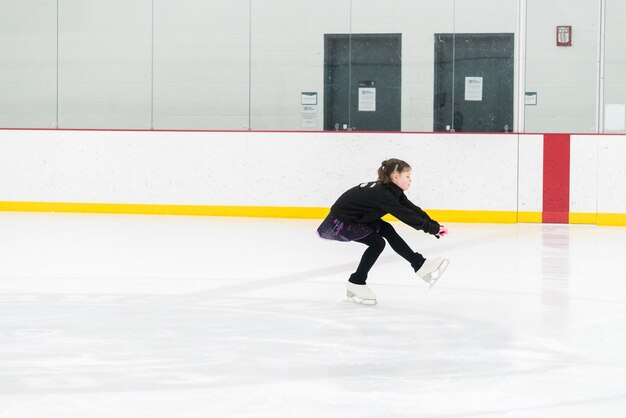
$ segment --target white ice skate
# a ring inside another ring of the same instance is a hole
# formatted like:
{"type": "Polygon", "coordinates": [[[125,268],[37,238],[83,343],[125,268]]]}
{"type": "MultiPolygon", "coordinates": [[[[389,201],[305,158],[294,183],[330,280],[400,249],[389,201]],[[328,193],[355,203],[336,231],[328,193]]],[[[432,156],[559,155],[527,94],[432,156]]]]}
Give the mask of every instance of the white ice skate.
{"type": "Polygon", "coordinates": [[[347,293],[348,301],[360,303],[373,305],[377,303],[375,294],[365,285],[360,285],[348,282],[347,289],[347,293]]]}
{"type": "Polygon", "coordinates": [[[424,263],[416,273],[423,280],[430,285],[430,288],[432,288],[438,280],[449,265],[449,260],[444,258],[439,257],[437,258],[427,259],[424,263]]]}

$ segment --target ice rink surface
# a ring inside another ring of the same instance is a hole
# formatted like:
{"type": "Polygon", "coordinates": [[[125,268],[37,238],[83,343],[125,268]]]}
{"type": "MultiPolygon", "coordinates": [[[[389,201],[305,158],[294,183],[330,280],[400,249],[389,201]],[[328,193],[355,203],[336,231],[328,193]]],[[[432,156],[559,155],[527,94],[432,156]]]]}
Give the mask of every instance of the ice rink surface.
{"type": "Polygon", "coordinates": [[[345,283],[365,248],[361,244],[321,241],[314,233],[319,221],[196,217],[0,213],[0,418],[235,417],[442,417],[581,418],[626,416],[626,228],[577,225],[506,224],[449,224],[450,236],[440,240],[397,223],[393,224],[409,244],[426,256],[449,256],[451,265],[433,289],[414,277],[411,267],[387,246],[367,282],[379,298],[376,307],[345,302],[345,283]]]}

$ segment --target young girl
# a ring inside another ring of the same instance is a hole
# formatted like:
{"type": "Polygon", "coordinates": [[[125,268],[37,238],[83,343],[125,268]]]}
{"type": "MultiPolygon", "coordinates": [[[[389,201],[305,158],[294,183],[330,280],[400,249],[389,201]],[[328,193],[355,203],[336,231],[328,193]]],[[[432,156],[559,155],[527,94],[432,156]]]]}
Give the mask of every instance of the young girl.
{"type": "Polygon", "coordinates": [[[376,296],[366,285],[368,273],[385,247],[385,240],[391,245],[392,249],[410,263],[417,275],[432,286],[443,273],[449,262],[443,258],[426,259],[419,253],[413,251],[388,222],[380,218],[389,213],[412,227],[440,238],[448,234],[448,229],[429,217],[427,213],[407,199],[404,193],[411,185],[411,167],[404,161],[397,159],[384,160],[378,171],[378,181],[359,184],[343,193],[331,208],[329,214],[316,231],[321,238],[340,241],[354,241],[364,244],[368,247],[365,251],[355,272],[350,276],[347,288],[347,294],[349,298],[357,297],[363,301],[376,301],[376,296]]]}

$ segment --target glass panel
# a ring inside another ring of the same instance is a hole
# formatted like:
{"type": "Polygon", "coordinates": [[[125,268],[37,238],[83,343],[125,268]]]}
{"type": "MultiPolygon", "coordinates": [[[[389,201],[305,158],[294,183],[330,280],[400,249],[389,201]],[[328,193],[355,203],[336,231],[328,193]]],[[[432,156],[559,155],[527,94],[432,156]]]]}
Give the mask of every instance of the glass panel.
{"type": "Polygon", "coordinates": [[[439,39],[453,42],[453,50],[447,54],[453,57],[452,73],[454,78],[453,89],[449,95],[454,106],[447,105],[447,110],[452,110],[452,115],[448,115],[444,129],[459,132],[510,132],[514,130],[516,82],[515,71],[515,34],[517,27],[517,0],[455,0],[454,5],[454,32],[451,37],[442,35],[439,39]]]}
{"type": "Polygon", "coordinates": [[[626,4],[621,0],[606,0],[605,52],[604,83],[604,131],[609,133],[626,132],[626,62],[624,48],[624,41],[626,37],[626,4]]]}
{"type": "Polygon", "coordinates": [[[0,2],[0,26],[2,33],[0,37],[0,58],[3,62],[0,66],[0,128],[56,128],[57,110],[57,24],[56,3],[38,0],[9,1],[0,2]]]}
{"type": "Polygon", "coordinates": [[[357,130],[380,131],[414,131],[428,132],[433,130],[433,115],[439,97],[434,97],[435,73],[435,34],[453,32],[454,0],[444,0],[433,2],[360,0],[352,2],[352,26],[351,59],[353,67],[351,73],[349,126],[357,130]]]}
{"type": "Polygon", "coordinates": [[[289,0],[256,0],[252,2],[250,88],[251,130],[322,130],[324,126],[324,90],[325,34],[348,34],[350,30],[350,0],[319,0],[306,2],[289,0]]]}
{"type": "Polygon", "coordinates": [[[151,127],[151,31],[152,25],[151,0],[138,0],[131,2],[123,0],[112,0],[104,2],[99,0],[59,0],[59,73],[58,78],[59,128],[131,128],[146,129],[151,127]]]}
{"type": "Polygon", "coordinates": [[[248,130],[249,126],[249,71],[250,9],[249,0],[187,0],[183,1],[167,0],[154,0],[154,49],[153,128],[160,129],[248,130]]]}
{"type": "Polygon", "coordinates": [[[555,0],[546,2],[542,0],[527,0],[526,92],[532,92],[529,98],[531,104],[525,105],[525,132],[596,132],[597,126],[598,47],[599,43],[599,1],[577,1],[575,6],[568,0],[555,0]],[[557,46],[557,26],[571,26],[571,46],[557,46]]]}
{"type": "Polygon", "coordinates": [[[504,131],[518,129],[513,115],[524,114],[524,132],[626,132],[626,70],[622,45],[626,35],[626,5],[621,0],[606,0],[604,48],[600,56],[600,3],[595,0],[526,0],[524,91],[518,91],[518,0],[444,0],[420,3],[410,0],[323,0],[305,3],[291,0],[137,0],[132,2],[87,0],[25,0],[0,3],[0,24],[3,30],[0,48],[4,64],[0,70],[0,127],[34,127],[151,129],[279,130],[504,131]],[[557,46],[557,26],[571,27],[570,40],[564,30],[560,34],[563,46],[557,46]],[[600,78],[598,56],[603,57],[604,78],[600,78]],[[518,110],[520,95],[528,101],[518,110]]]}

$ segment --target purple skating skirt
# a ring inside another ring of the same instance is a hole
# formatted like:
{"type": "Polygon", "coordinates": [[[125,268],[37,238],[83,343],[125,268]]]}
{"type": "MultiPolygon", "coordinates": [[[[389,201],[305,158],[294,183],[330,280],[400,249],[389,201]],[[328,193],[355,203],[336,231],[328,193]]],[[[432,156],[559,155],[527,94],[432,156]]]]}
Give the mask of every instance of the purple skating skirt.
{"type": "Polygon", "coordinates": [[[320,238],[345,242],[359,240],[369,235],[373,232],[377,232],[380,227],[376,223],[366,224],[346,222],[341,220],[330,214],[329,214],[316,230],[320,238]]]}

